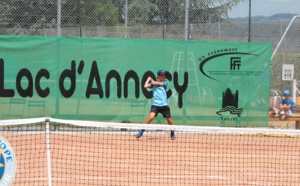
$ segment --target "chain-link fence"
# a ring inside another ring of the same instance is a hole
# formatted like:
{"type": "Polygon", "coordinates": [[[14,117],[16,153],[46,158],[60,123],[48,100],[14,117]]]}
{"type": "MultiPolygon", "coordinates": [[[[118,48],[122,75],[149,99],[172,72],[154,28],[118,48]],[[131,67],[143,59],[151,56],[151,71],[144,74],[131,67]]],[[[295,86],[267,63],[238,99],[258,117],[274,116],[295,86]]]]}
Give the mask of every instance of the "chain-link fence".
{"type": "MultiPolygon", "coordinates": [[[[20,35],[53,36],[88,37],[115,38],[165,39],[172,40],[224,41],[235,42],[265,42],[272,43],[274,50],[277,46],[281,38],[295,14],[278,14],[268,17],[259,16],[251,17],[250,11],[245,11],[242,18],[232,18],[228,16],[240,3],[247,3],[251,0],[226,0],[222,1],[208,0],[168,0],[164,1],[158,0],[45,0],[2,0],[0,3],[1,16],[0,17],[0,35],[20,35]]],[[[272,60],[271,94],[281,96],[281,91],[287,89],[296,92],[293,86],[293,81],[282,81],[282,71],[283,64],[293,64],[295,69],[293,78],[296,82],[300,80],[300,76],[298,72],[300,59],[300,18],[293,21],[272,60]]],[[[283,6],[281,12],[288,12],[283,6]]],[[[253,8],[249,2],[249,10],[253,8]]],[[[295,102],[299,105],[298,101],[295,98],[295,102]]],[[[261,7],[257,3],[255,7],[261,7]]]]}

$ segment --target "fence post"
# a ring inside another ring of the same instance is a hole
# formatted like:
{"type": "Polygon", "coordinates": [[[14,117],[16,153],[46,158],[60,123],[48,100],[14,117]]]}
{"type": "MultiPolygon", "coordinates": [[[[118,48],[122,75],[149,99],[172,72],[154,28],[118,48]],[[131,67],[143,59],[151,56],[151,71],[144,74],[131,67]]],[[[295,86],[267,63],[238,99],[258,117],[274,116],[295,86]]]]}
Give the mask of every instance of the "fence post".
{"type": "Polygon", "coordinates": [[[188,27],[189,23],[189,0],[186,0],[185,5],[185,23],[184,36],[184,40],[188,40],[189,35],[189,31],[188,27]]]}
{"type": "Polygon", "coordinates": [[[57,0],[57,36],[61,36],[61,0],[57,0]]]}

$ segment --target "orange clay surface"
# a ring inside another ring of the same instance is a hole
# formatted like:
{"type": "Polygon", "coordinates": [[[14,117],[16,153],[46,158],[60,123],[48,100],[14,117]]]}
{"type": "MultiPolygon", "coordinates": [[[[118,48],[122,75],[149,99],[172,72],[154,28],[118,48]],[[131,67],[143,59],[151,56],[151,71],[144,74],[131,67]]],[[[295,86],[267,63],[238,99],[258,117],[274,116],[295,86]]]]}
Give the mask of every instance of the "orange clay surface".
{"type": "MultiPolygon", "coordinates": [[[[266,185],[270,186],[281,185],[300,185],[300,138],[271,137],[247,135],[196,135],[177,133],[177,140],[171,140],[168,133],[152,134],[146,132],[139,140],[134,137],[135,133],[123,132],[116,134],[86,134],[80,133],[50,134],[52,185],[66,186],[81,185],[134,185],[138,186],[145,185],[228,185],[266,185]]],[[[46,146],[45,134],[20,134],[2,134],[12,145],[16,154],[17,162],[17,171],[13,185],[48,185],[46,146]]]]}

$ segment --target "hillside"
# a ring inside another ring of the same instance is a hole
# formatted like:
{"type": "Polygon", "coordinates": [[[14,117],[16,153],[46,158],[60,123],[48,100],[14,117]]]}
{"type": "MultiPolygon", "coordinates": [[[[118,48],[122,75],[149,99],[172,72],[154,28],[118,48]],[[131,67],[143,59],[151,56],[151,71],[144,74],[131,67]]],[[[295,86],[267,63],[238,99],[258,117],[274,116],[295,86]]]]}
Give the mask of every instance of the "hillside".
{"type": "MultiPolygon", "coordinates": [[[[270,22],[282,20],[290,21],[296,14],[286,13],[280,13],[270,16],[255,16],[251,17],[251,21],[254,22],[270,22]]],[[[228,18],[227,20],[231,22],[247,22],[249,21],[249,17],[239,17],[237,18],[228,18]]]]}

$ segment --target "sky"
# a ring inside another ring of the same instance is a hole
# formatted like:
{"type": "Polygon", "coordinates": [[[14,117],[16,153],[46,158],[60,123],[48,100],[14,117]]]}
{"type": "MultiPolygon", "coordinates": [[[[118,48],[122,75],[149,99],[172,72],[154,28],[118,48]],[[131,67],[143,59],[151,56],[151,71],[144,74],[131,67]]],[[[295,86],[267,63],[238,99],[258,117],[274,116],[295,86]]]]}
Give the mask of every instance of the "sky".
{"type": "MultiPolygon", "coordinates": [[[[266,16],[270,16],[279,13],[288,13],[299,14],[300,16],[300,0],[251,0],[251,16],[260,16],[258,15],[266,16]]],[[[249,15],[249,0],[247,0],[244,2],[239,4],[237,7],[233,8],[229,14],[230,19],[231,18],[242,17],[248,17],[249,15]]]]}

